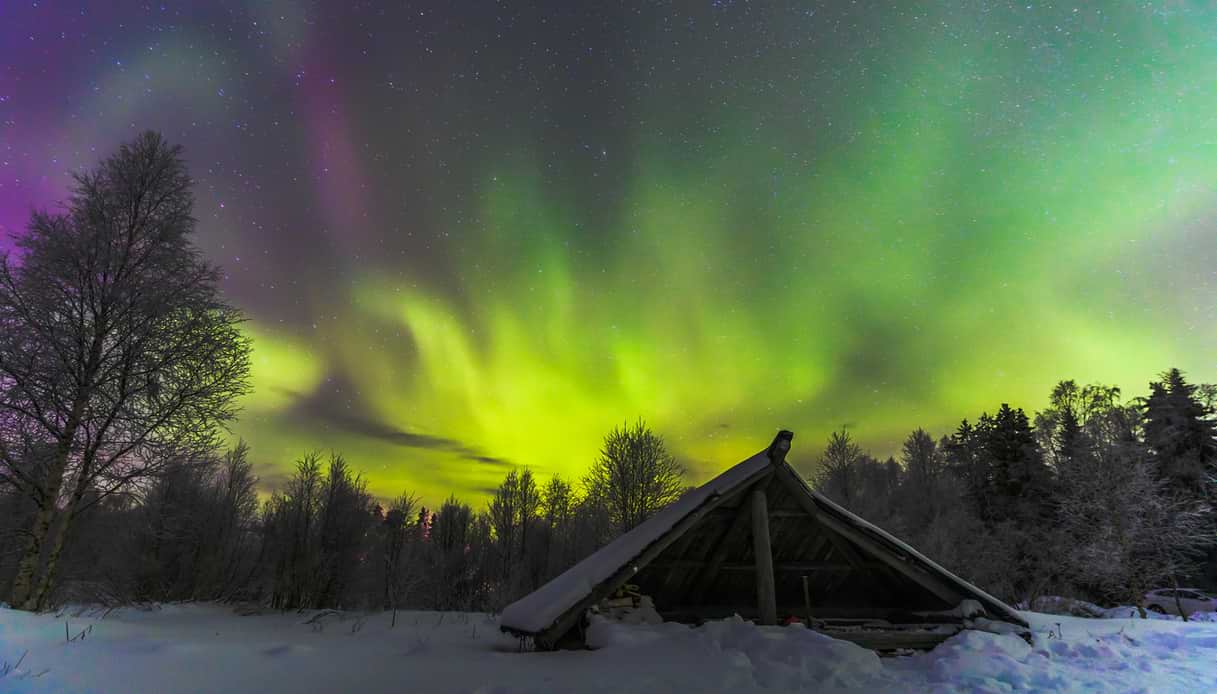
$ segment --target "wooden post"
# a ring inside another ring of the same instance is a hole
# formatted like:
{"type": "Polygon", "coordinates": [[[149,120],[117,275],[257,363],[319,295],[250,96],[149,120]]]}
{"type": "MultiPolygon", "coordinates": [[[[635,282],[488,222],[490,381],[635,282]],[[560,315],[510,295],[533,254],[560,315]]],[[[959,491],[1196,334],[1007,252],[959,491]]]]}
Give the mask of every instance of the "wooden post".
{"type": "Polygon", "coordinates": [[[793,432],[786,430],[781,430],[776,436],[771,445],[767,451],[767,456],[772,464],[776,466],[782,464],[785,460],[785,458],[790,449],[793,436],[793,432]]]}
{"type": "Polygon", "coordinates": [[[756,569],[755,576],[757,588],[758,610],[760,625],[775,625],[777,620],[776,595],[768,521],[768,515],[766,495],[762,489],[752,491],[752,530],[756,569]]]}
{"type": "Polygon", "coordinates": [[[803,595],[805,604],[806,616],[806,624],[809,629],[811,627],[813,618],[812,618],[810,598],[809,583],[808,576],[803,574],[802,579],[803,595]]]}

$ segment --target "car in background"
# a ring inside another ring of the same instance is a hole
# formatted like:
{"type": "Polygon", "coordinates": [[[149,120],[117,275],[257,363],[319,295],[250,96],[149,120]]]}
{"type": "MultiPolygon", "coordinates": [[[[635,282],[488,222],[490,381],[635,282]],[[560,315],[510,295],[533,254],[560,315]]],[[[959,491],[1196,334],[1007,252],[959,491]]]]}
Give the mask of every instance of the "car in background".
{"type": "Polygon", "coordinates": [[[1181,608],[1183,615],[1189,616],[1195,613],[1217,611],[1217,597],[1197,589],[1181,588],[1177,589],[1158,589],[1149,591],[1145,596],[1145,607],[1152,611],[1164,614],[1180,615],[1181,608]]]}

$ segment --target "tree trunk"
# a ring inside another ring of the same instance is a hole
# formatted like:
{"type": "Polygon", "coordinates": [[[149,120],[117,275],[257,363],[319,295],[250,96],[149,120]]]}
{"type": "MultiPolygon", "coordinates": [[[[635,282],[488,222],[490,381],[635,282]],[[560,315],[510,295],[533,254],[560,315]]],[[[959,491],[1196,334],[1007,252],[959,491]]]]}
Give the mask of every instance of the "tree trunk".
{"type": "Polygon", "coordinates": [[[10,598],[13,605],[22,607],[30,595],[35,574],[41,562],[43,544],[50,527],[54,520],[56,510],[54,498],[45,500],[28,535],[26,545],[12,587],[10,598]]]}
{"type": "Polygon", "coordinates": [[[56,446],[55,457],[49,468],[41,506],[31,529],[21,561],[13,583],[10,598],[11,604],[23,609],[34,609],[25,606],[33,596],[35,579],[41,562],[42,552],[48,533],[53,525],[58,513],[57,502],[62,486],[68,458],[83,405],[74,408],[73,417],[60,444],[56,446]]]}
{"type": "Polygon", "coordinates": [[[1189,622],[1188,617],[1182,606],[1179,593],[1177,577],[1172,571],[1171,580],[1174,594],[1176,609],[1184,622],[1189,622]]]}
{"type": "Polygon", "coordinates": [[[29,595],[22,608],[27,610],[36,612],[44,608],[52,584],[55,579],[58,567],[58,562],[64,543],[70,523],[70,513],[64,512],[62,522],[52,529],[51,550],[47,560],[45,568],[35,588],[29,595]]]}
{"type": "Polygon", "coordinates": [[[62,523],[52,527],[51,550],[42,576],[35,589],[31,592],[26,601],[25,609],[35,612],[44,608],[57,574],[59,560],[75,511],[79,506],[88,485],[86,470],[82,469],[78,477],[71,497],[66,507],[62,512],[62,523]]]}

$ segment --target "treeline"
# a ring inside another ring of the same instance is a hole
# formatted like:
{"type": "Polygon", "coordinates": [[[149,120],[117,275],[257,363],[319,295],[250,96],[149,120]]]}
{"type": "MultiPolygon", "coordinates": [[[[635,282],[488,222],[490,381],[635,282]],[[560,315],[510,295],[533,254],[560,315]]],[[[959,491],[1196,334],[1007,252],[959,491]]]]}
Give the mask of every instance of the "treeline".
{"type": "Polygon", "coordinates": [[[1214,500],[1217,489],[1217,430],[1213,420],[1217,387],[1190,385],[1179,370],[1170,370],[1152,384],[1148,395],[1124,403],[1117,387],[1060,382],[1051,393],[1049,406],[1032,418],[1004,404],[993,415],[983,413],[975,422],[963,421],[953,434],[936,439],[920,428],[907,436],[899,459],[878,460],[864,453],[843,430],[832,435],[813,478],[821,492],[907,540],[930,557],[1005,599],[1026,602],[1046,593],[1081,598],[1105,604],[1136,604],[1151,587],[1190,584],[1217,589],[1217,517],[1214,500]]]}
{"type": "MultiPolygon", "coordinates": [[[[409,492],[383,503],[369,493],[364,479],[340,455],[305,454],[284,486],[260,504],[247,448],[242,444],[224,455],[167,464],[130,494],[99,496],[70,532],[54,600],[131,601],[220,600],[251,602],[281,609],[319,608],[495,610],[535,588],[675,500],[686,490],[683,470],[658,436],[640,422],[611,431],[599,456],[581,479],[537,478],[527,467],[509,471],[486,504],[475,507],[452,496],[437,508],[426,508],[409,492]]],[[[881,461],[863,452],[846,431],[833,433],[810,475],[821,492],[907,540],[936,561],[1009,601],[1027,601],[1046,594],[1074,596],[1106,604],[1135,603],[1149,588],[1175,584],[1213,584],[1212,546],[1217,534],[1213,500],[1217,461],[1213,386],[1192,386],[1174,369],[1155,382],[1147,396],[1123,403],[1117,388],[1061,382],[1051,394],[1050,405],[1033,417],[1006,405],[937,439],[919,428],[907,436],[900,456],[881,461]]],[[[17,537],[37,512],[16,493],[0,493],[0,534],[17,537]]],[[[0,575],[9,586],[15,567],[9,554],[0,561],[0,575]]]]}
{"type": "MultiPolygon", "coordinates": [[[[683,470],[656,435],[642,421],[615,429],[606,437],[601,454],[583,478],[571,481],[556,475],[541,481],[526,468],[509,471],[487,504],[477,509],[451,496],[437,510],[424,507],[408,492],[382,504],[367,491],[366,482],[340,455],[305,454],[284,486],[259,504],[255,478],[244,444],[221,456],[168,464],[131,494],[99,496],[71,528],[51,601],[121,602],[203,600],[252,602],[280,609],[317,608],[495,610],[548,580],[683,494],[683,470]]],[[[37,513],[19,494],[0,489],[0,537],[19,537],[37,513]]],[[[9,586],[16,567],[9,555],[0,560],[0,574],[9,586]]]]}

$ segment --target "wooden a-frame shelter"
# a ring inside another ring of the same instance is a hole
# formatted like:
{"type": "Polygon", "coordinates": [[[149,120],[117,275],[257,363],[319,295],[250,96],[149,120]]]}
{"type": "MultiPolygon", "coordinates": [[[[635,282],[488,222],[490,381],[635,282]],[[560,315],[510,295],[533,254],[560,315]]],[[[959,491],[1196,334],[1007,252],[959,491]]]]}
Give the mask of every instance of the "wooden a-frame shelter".
{"type": "Polygon", "coordinates": [[[501,630],[531,639],[542,649],[581,645],[588,610],[628,583],[650,597],[665,620],[694,623],[738,614],[765,626],[793,616],[826,633],[878,650],[931,647],[961,629],[971,628],[1027,634],[1027,621],[1003,602],[949,572],[903,542],[814,491],[785,460],[794,434],[783,430],[768,449],[740,463],[689,494],[502,611],[501,630]]]}

